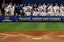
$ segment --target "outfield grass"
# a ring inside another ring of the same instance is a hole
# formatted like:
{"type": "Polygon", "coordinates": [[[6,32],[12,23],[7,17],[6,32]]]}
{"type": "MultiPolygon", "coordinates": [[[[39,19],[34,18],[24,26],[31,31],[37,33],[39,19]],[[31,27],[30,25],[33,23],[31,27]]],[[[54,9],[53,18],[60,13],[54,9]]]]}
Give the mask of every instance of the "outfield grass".
{"type": "Polygon", "coordinates": [[[16,22],[18,23],[14,22],[0,22],[0,32],[5,31],[19,31],[28,30],[41,31],[47,31],[49,30],[52,31],[50,30],[57,31],[55,30],[60,31],[64,31],[64,23],[56,22],[16,22]]]}

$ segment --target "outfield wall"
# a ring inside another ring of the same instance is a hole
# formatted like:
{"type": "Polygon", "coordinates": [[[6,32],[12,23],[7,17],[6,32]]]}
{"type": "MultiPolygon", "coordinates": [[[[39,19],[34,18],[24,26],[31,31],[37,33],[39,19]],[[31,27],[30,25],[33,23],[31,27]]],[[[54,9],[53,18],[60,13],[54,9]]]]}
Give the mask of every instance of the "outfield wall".
{"type": "Polygon", "coordinates": [[[64,22],[64,16],[22,16],[24,17],[16,16],[11,16],[7,17],[3,16],[0,16],[0,22],[3,22],[4,20],[7,21],[11,20],[11,22],[64,22]]]}

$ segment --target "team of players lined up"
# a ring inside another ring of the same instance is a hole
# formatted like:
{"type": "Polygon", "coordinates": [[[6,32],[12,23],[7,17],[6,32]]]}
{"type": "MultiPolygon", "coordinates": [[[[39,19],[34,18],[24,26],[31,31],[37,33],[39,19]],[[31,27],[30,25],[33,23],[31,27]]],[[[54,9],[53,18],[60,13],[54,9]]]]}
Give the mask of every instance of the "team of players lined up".
{"type": "Polygon", "coordinates": [[[22,5],[24,4],[19,4],[15,5],[17,4],[12,5],[11,3],[7,4],[5,4],[3,3],[1,8],[0,9],[2,13],[2,15],[8,16],[12,16],[16,15],[21,16],[64,16],[64,8],[63,4],[59,4],[61,5],[59,7],[57,3],[55,5],[51,4],[45,5],[47,4],[42,4],[36,5],[38,4],[32,4],[24,5],[26,4],[22,5]]]}

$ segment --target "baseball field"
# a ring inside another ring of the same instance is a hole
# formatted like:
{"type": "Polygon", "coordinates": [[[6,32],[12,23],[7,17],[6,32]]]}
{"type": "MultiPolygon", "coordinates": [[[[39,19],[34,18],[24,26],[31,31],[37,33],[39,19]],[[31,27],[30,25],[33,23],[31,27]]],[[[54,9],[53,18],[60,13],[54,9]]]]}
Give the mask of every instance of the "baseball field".
{"type": "Polygon", "coordinates": [[[49,31],[47,30],[54,31],[64,31],[64,23],[62,22],[16,22],[18,23],[14,22],[3,22],[1,23],[0,21],[0,32],[9,31],[22,31],[26,30],[33,31],[49,31]]]}
{"type": "Polygon", "coordinates": [[[0,22],[0,42],[64,42],[64,23],[62,22],[0,22]]]}

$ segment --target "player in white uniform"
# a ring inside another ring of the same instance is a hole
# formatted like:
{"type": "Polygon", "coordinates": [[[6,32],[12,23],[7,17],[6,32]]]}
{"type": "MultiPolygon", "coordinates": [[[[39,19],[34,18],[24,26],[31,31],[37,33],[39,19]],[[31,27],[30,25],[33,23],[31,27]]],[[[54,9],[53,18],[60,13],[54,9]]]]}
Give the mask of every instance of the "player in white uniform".
{"type": "Polygon", "coordinates": [[[12,5],[10,2],[8,6],[9,8],[13,6],[12,5]]]}
{"type": "Polygon", "coordinates": [[[44,6],[40,4],[38,7],[38,11],[40,11],[44,10],[43,7],[44,6]]]}
{"type": "Polygon", "coordinates": [[[47,4],[46,6],[44,2],[43,7],[43,9],[46,13],[47,4]]]}
{"type": "Polygon", "coordinates": [[[59,16],[60,15],[59,11],[59,7],[58,4],[55,4],[54,8],[54,12],[55,16],[59,16]]]}
{"type": "Polygon", "coordinates": [[[38,11],[40,11],[44,10],[46,13],[46,10],[47,6],[45,4],[41,5],[41,3],[38,8],[38,11]]]}
{"type": "Polygon", "coordinates": [[[31,16],[31,13],[28,9],[25,13],[25,16],[31,16]]]}
{"type": "Polygon", "coordinates": [[[11,14],[9,15],[13,16],[14,15],[15,7],[16,6],[12,6],[11,8],[10,6],[10,12],[11,14]]]}
{"type": "Polygon", "coordinates": [[[39,11],[35,8],[33,12],[32,11],[33,16],[38,16],[39,15],[39,11]]]}
{"type": "Polygon", "coordinates": [[[53,5],[51,3],[47,9],[48,10],[47,15],[54,16],[53,5]]]}
{"type": "Polygon", "coordinates": [[[46,16],[46,13],[43,9],[40,14],[40,16],[46,16]]]}
{"type": "Polygon", "coordinates": [[[4,10],[5,10],[5,16],[8,16],[9,14],[9,9],[8,5],[7,5],[4,10]]]}
{"type": "Polygon", "coordinates": [[[23,8],[22,8],[25,13],[28,9],[26,5],[25,4],[23,8]]]}
{"type": "Polygon", "coordinates": [[[32,5],[31,7],[29,3],[27,7],[29,11],[30,9],[30,12],[33,8],[32,5]]]}
{"type": "Polygon", "coordinates": [[[63,16],[64,16],[64,7],[62,3],[60,6],[60,15],[63,16]]]}

